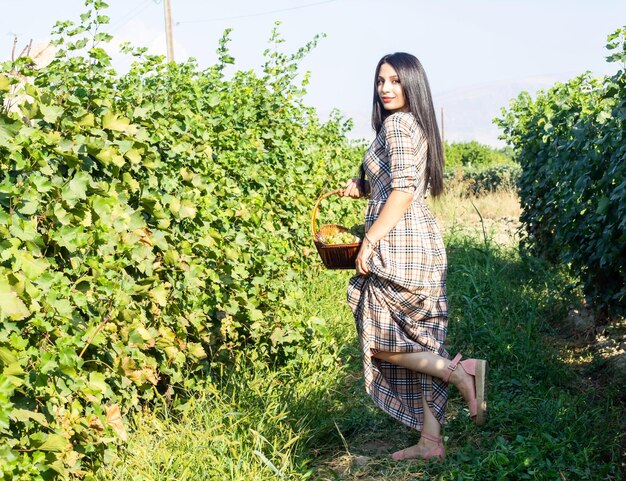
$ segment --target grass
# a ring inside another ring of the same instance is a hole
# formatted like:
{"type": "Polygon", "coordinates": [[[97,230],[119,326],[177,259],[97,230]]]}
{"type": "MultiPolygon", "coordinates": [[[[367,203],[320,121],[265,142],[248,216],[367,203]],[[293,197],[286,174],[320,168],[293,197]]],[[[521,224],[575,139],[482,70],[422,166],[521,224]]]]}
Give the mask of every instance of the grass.
{"type": "Polygon", "coordinates": [[[460,182],[450,182],[443,195],[435,200],[429,199],[429,205],[444,231],[448,232],[452,235],[459,234],[474,236],[478,230],[483,231],[494,242],[498,244],[516,244],[518,240],[519,217],[521,212],[518,195],[510,190],[503,189],[484,195],[475,196],[467,194],[467,186],[460,182]]]}
{"type": "Polygon", "coordinates": [[[98,473],[98,480],[213,480],[250,481],[311,479],[316,481],[425,480],[620,480],[626,471],[626,421],[619,391],[610,385],[592,384],[580,378],[554,326],[563,318],[572,294],[566,287],[571,281],[564,272],[531,258],[521,258],[514,245],[503,245],[484,237],[481,227],[448,231],[450,317],[448,341],[450,354],[462,351],[465,355],[485,357],[490,361],[490,419],[482,429],[471,424],[464,403],[452,387],[444,433],[448,455],[443,463],[393,463],[385,454],[415,442],[419,437],[374,407],[364,391],[361,376],[361,362],[352,318],[345,301],[345,288],[350,272],[324,271],[299,279],[304,295],[298,310],[305,319],[314,318],[318,327],[313,341],[287,364],[271,367],[243,354],[231,371],[218,372],[203,394],[171,409],[166,404],[135,417],[128,447],[120,458],[98,473]]]}
{"type": "Polygon", "coordinates": [[[341,281],[335,277],[333,284],[323,283],[317,289],[308,280],[301,283],[308,302],[320,292],[326,300],[326,315],[322,320],[314,306],[303,303],[303,316],[318,317],[318,337],[293,361],[276,369],[261,362],[253,362],[243,353],[230,371],[216,372],[215,380],[202,395],[169,410],[164,402],[157,410],[144,412],[133,419],[133,433],[123,456],[98,473],[98,479],[128,481],[169,480],[236,480],[303,479],[312,474],[311,459],[305,452],[331,450],[340,438],[335,426],[336,419],[361,415],[344,391],[346,379],[352,375],[348,370],[352,347],[341,342],[351,337],[351,326],[345,322],[347,305],[335,310],[333,298],[341,281]]]}
{"type": "Polygon", "coordinates": [[[517,194],[512,190],[500,189],[485,195],[468,195],[467,188],[463,183],[457,182],[448,185],[443,195],[435,200],[429,199],[431,209],[437,218],[445,224],[456,223],[463,225],[473,225],[480,220],[476,209],[480,210],[480,215],[483,219],[500,220],[504,218],[518,219],[521,211],[517,194]]]}

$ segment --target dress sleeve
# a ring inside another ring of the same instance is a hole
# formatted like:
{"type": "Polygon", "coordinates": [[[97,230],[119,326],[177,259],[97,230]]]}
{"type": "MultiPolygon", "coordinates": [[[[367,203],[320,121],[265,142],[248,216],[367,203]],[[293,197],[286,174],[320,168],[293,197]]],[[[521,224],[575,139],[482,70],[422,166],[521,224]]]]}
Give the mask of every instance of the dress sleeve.
{"type": "Polygon", "coordinates": [[[412,132],[411,124],[415,122],[410,114],[393,114],[383,121],[386,128],[386,149],[389,160],[389,165],[391,181],[391,189],[414,194],[416,189],[417,169],[416,148],[413,137],[416,133],[412,132]]]}

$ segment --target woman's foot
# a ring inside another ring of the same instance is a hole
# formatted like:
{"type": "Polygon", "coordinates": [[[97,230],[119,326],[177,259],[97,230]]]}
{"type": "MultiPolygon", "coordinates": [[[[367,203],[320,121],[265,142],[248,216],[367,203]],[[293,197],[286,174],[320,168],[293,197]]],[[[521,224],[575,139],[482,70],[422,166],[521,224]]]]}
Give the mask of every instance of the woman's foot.
{"type": "Polygon", "coordinates": [[[396,452],[390,455],[390,458],[395,461],[412,460],[416,459],[427,460],[434,458],[441,460],[445,459],[445,449],[442,443],[442,438],[437,436],[432,436],[422,432],[419,442],[415,445],[396,452]]]}
{"type": "Polygon", "coordinates": [[[469,413],[476,425],[480,426],[484,424],[486,420],[487,407],[486,390],[486,379],[488,367],[486,360],[470,359],[459,362],[462,356],[459,352],[448,366],[449,374],[445,380],[454,384],[461,393],[468,404],[469,413]],[[462,369],[457,369],[457,365],[460,365],[462,369]]]}

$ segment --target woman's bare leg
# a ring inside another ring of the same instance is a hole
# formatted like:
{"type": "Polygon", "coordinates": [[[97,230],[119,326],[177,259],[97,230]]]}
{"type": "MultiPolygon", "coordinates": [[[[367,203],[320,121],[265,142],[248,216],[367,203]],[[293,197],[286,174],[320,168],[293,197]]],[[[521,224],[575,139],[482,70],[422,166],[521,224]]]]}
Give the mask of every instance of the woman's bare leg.
{"type": "MultiPolygon", "coordinates": [[[[434,377],[445,378],[450,371],[448,367],[450,360],[430,352],[412,353],[399,353],[379,352],[373,357],[434,377]]],[[[392,454],[392,459],[400,460],[405,459],[422,458],[438,446],[437,442],[422,436],[417,444],[392,454]]],[[[449,382],[455,385],[466,399],[470,396],[474,387],[473,378],[462,369],[456,369],[450,373],[449,382]]],[[[423,432],[435,438],[441,438],[441,425],[432,412],[424,395],[422,398],[424,415],[423,432]]]]}
{"type": "Polygon", "coordinates": [[[414,371],[424,373],[431,376],[444,379],[450,373],[449,382],[455,386],[460,392],[466,401],[474,395],[474,382],[473,377],[465,372],[462,368],[458,368],[450,372],[448,367],[450,360],[431,352],[405,353],[378,352],[373,357],[401,366],[414,371]]]}

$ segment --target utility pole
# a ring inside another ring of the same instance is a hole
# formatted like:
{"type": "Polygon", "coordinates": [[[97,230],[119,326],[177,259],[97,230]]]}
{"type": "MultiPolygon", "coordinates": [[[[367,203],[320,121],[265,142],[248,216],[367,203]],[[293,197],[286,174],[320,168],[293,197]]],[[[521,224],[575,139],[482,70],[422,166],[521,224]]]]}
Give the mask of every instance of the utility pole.
{"type": "Polygon", "coordinates": [[[444,109],[445,108],[441,107],[441,137],[442,149],[443,157],[445,160],[445,146],[444,127],[444,109]]]}
{"type": "Polygon", "coordinates": [[[172,63],[174,60],[173,42],[172,25],[171,13],[170,0],[164,0],[165,18],[166,33],[167,53],[167,60],[172,63]]]}

